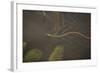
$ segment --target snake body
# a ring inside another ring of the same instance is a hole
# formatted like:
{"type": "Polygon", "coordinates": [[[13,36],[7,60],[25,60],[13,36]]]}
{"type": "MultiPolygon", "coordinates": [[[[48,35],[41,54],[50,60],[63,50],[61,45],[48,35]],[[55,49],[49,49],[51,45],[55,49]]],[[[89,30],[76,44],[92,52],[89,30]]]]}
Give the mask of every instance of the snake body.
{"type": "Polygon", "coordinates": [[[51,37],[60,38],[73,34],[76,34],[81,36],[85,38],[86,39],[90,39],[90,38],[81,33],[77,32],[67,32],[65,33],[60,35],[54,34],[49,34],[48,32],[47,36],[51,37]]]}

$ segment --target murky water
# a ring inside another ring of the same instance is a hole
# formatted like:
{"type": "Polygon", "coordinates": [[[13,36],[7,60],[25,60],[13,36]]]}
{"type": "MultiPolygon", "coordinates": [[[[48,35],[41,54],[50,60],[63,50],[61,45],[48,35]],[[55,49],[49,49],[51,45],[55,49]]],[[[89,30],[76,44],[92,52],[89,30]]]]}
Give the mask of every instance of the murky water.
{"type": "MultiPolygon", "coordinates": [[[[60,45],[64,47],[64,49],[63,56],[61,60],[77,60],[90,59],[91,57],[91,27],[91,14],[87,13],[79,13],[63,12],[41,11],[23,10],[23,42],[26,42],[26,46],[24,47],[23,48],[23,61],[25,62],[27,61],[24,61],[24,57],[26,56],[27,52],[33,49],[37,49],[41,51],[42,53],[42,57],[38,60],[37,61],[48,61],[48,59],[53,51],[54,51],[55,47],[59,46],[60,45]],[[77,34],[72,34],[65,36],[57,38],[58,37],[52,37],[47,36],[48,33],[51,34],[59,36],[64,35],[62,34],[67,33],[70,32],[76,32],[80,33],[84,35],[84,36],[79,35],[77,34]],[[89,38],[89,39],[84,38],[84,37],[85,36],[89,38]]],[[[29,62],[37,62],[35,61],[37,60],[33,60],[29,62]]]]}

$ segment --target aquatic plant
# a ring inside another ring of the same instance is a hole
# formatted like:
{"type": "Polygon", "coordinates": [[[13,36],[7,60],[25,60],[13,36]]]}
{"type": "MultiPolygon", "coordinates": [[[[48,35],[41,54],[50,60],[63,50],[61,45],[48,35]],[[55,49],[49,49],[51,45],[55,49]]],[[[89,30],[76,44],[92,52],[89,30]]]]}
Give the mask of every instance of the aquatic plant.
{"type": "Polygon", "coordinates": [[[64,47],[60,45],[59,45],[55,47],[53,51],[50,55],[48,59],[50,61],[62,60],[63,58],[64,51],[64,47]]]}
{"type": "Polygon", "coordinates": [[[32,49],[26,53],[23,60],[24,62],[28,62],[39,61],[40,60],[42,56],[42,52],[40,50],[36,49],[32,49]]]}

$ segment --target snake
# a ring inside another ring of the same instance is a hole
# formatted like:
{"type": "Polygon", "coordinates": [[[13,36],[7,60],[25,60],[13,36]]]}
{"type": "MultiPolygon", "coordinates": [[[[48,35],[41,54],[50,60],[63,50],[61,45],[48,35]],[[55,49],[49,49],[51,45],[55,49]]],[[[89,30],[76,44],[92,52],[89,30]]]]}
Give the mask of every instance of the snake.
{"type": "Polygon", "coordinates": [[[51,34],[47,33],[46,35],[50,37],[61,38],[72,34],[76,34],[81,36],[86,39],[90,39],[90,37],[88,37],[83,34],[79,32],[66,32],[66,33],[59,35],[55,34],[51,34]]]}

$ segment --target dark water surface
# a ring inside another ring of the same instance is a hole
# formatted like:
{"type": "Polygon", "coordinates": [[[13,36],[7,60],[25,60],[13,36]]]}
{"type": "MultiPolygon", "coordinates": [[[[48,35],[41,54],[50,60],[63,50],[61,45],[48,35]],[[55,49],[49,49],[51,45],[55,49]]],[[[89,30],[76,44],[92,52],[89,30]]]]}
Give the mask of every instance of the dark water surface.
{"type": "MultiPolygon", "coordinates": [[[[62,60],[76,60],[91,59],[91,39],[87,39],[77,34],[73,34],[59,38],[52,37],[48,37],[47,34],[48,33],[54,34],[61,35],[68,32],[78,32],[90,38],[91,36],[91,27],[91,14],[87,13],[79,13],[63,12],[58,12],[42,11],[37,11],[27,10],[23,10],[23,42],[26,42],[27,44],[25,48],[23,48],[23,57],[25,56],[28,51],[32,49],[36,49],[40,50],[43,54],[42,58],[36,61],[48,61],[48,58],[56,46],[60,45],[64,46],[64,49],[63,56],[62,60]]],[[[23,59],[24,61],[24,58],[23,59]]]]}

